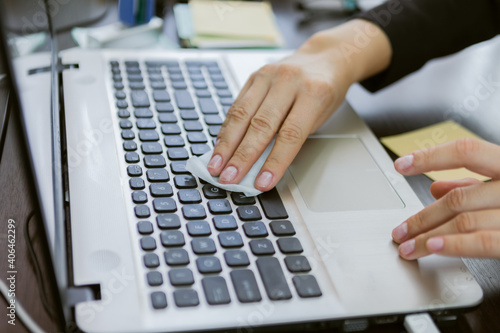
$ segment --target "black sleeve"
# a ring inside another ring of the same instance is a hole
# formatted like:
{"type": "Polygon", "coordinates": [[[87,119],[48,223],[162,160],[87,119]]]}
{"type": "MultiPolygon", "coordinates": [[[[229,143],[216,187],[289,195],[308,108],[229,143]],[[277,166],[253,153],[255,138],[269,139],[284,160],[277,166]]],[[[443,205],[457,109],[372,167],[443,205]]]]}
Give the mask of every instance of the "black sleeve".
{"type": "Polygon", "coordinates": [[[391,0],[371,10],[359,14],[353,17],[370,21],[378,25],[387,35],[392,45],[393,53],[390,66],[384,71],[362,82],[363,87],[371,91],[375,91],[385,87],[420,68],[430,59],[451,54],[463,49],[468,46],[491,38],[500,33],[500,0],[391,0]]]}

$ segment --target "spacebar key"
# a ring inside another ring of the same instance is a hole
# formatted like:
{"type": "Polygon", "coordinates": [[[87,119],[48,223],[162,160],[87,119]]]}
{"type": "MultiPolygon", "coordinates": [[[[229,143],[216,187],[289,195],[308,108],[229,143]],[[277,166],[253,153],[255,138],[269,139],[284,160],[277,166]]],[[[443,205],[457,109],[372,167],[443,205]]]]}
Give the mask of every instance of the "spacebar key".
{"type": "Polygon", "coordinates": [[[274,188],[269,191],[261,194],[258,197],[265,215],[269,219],[283,219],[288,218],[288,215],[282,201],[276,188],[274,188]]]}
{"type": "Polygon", "coordinates": [[[279,262],[277,258],[271,257],[263,257],[258,259],[257,259],[256,263],[261,277],[268,296],[271,300],[281,300],[290,299],[292,296],[285,277],[279,262]]]}

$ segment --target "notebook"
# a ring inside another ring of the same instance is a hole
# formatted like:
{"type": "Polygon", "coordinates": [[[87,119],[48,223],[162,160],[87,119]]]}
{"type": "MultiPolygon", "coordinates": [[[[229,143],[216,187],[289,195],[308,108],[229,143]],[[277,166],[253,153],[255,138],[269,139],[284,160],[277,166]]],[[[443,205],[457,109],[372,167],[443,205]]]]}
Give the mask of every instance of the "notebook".
{"type": "Polygon", "coordinates": [[[59,53],[52,42],[51,53],[35,53],[14,57],[13,43],[16,33],[2,29],[2,56],[9,63],[9,76],[18,99],[59,294],[60,310],[68,327],[90,332],[175,332],[229,330],[249,332],[260,329],[284,330],[340,327],[345,330],[401,321],[407,313],[428,312],[439,318],[474,307],[482,300],[482,291],[460,259],[432,256],[409,262],[399,258],[390,230],[423,207],[403,177],[395,172],[392,162],[378,141],[347,103],[308,140],[276,188],[257,197],[227,192],[203,182],[186,172],[183,164],[189,156],[200,155],[210,149],[234,97],[250,73],[290,52],[109,51],[72,49],[59,53]]]}

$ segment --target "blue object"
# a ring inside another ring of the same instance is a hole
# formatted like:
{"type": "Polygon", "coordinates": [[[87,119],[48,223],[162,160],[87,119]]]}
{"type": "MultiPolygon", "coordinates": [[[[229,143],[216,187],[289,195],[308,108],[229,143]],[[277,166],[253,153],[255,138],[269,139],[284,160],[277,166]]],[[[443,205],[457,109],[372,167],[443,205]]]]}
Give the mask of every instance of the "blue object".
{"type": "Polygon", "coordinates": [[[119,8],[119,20],[126,25],[131,26],[143,24],[148,23],[154,14],[155,0],[119,0],[118,6],[119,8]]]}

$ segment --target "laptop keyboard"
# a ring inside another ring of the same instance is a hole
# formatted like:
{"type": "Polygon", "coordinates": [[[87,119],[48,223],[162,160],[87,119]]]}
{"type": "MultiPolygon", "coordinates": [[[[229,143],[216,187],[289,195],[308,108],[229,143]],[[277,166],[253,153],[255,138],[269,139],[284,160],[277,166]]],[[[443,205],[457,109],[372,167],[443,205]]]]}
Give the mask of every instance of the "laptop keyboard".
{"type": "Polygon", "coordinates": [[[271,300],[286,300],[294,297],[290,288],[294,288],[299,298],[320,297],[322,294],[307,258],[302,253],[303,249],[276,188],[253,198],[239,193],[231,193],[200,180],[185,170],[186,160],[191,156],[199,156],[211,150],[233,98],[217,61],[169,61],[123,61],[109,61],[119,126],[121,131],[123,153],[136,222],[140,248],[150,300],[153,308],[158,310],[167,308],[167,299],[171,299],[177,307],[197,307],[202,297],[210,305],[227,304],[235,300],[242,303],[259,302],[266,296],[271,300]],[[230,287],[238,300],[231,299],[230,287]],[[230,274],[220,275],[225,269],[230,274]],[[291,281],[286,279],[291,274],[291,281]]]}

